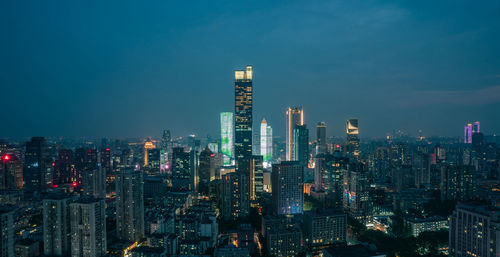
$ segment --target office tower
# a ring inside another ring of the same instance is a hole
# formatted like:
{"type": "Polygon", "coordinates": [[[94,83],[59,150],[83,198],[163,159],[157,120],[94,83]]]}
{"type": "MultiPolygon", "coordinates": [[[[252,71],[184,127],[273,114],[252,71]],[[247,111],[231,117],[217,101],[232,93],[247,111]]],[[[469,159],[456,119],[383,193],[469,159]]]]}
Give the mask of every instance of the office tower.
{"type": "Polygon", "coordinates": [[[470,123],[465,126],[464,129],[464,143],[467,144],[471,144],[472,142],[472,135],[475,133],[480,133],[480,123],[481,122],[477,121],[473,123],[475,124],[470,123]]]}
{"type": "Polygon", "coordinates": [[[458,165],[453,163],[446,163],[441,168],[441,182],[440,186],[441,192],[441,200],[455,200],[464,201],[473,199],[475,192],[474,170],[473,166],[462,165],[458,165]]]}
{"type": "Polygon", "coordinates": [[[191,172],[190,163],[191,165],[190,157],[191,157],[189,152],[185,152],[182,147],[173,147],[172,166],[172,185],[173,189],[180,190],[192,190],[191,185],[191,172]]]}
{"type": "Polygon", "coordinates": [[[279,164],[273,164],[272,169],[272,192],[273,210],[277,215],[298,214],[302,214],[303,210],[304,198],[303,187],[304,189],[303,176],[303,171],[304,167],[298,162],[282,162],[279,164]]]}
{"type": "Polygon", "coordinates": [[[104,199],[96,199],[92,197],[83,197],[70,204],[70,221],[71,243],[71,257],[97,257],[106,256],[107,252],[106,239],[106,224],[105,203],[104,199]]]}
{"type": "Polygon", "coordinates": [[[326,203],[332,207],[343,207],[343,178],[344,174],[347,169],[349,160],[347,157],[341,157],[330,154],[318,154],[315,159],[314,182],[315,182],[314,189],[315,193],[319,193],[322,192],[326,193],[326,203]]]}
{"type": "Polygon", "coordinates": [[[170,170],[170,164],[171,166],[170,160],[172,156],[172,146],[170,130],[164,130],[163,132],[161,144],[160,155],[160,173],[163,174],[170,170]]]}
{"type": "Polygon", "coordinates": [[[75,173],[75,171],[73,163],[73,153],[71,149],[60,149],[58,155],[58,159],[56,162],[56,168],[54,176],[54,181],[52,182],[56,185],[63,184],[68,184],[74,181],[75,173]]]}
{"type": "Polygon", "coordinates": [[[335,244],[345,243],[347,239],[347,215],[339,209],[317,209],[317,210],[306,212],[304,214],[304,233],[306,236],[309,245],[314,248],[327,246],[335,244]]]}
{"type": "Polygon", "coordinates": [[[249,204],[245,204],[250,202],[249,187],[250,183],[249,181],[249,177],[241,172],[233,172],[222,175],[221,188],[222,186],[221,195],[221,215],[224,220],[235,220],[241,218],[247,217],[249,213],[249,204]]]}
{"type": "Polygon", "coordinates": [[[472,256],[491,257],[498,256],[500,252],[500,239],[498,235],[500,234],[500,210],[497,208],[485,206],[469,204],[458,204],[450,218],[449,231],[449,250],[450,256],[472,256]]]}
{"type": "Polygon", "coordinates": [[[293,141],[292,139],[293,145],[292,149],[293,155],[293,159],[294,161],[298,161],[301,165],[306,166],[309,160],[309,141],[308,143],[309,136],[309,132],[306,126],[307,125],[297,125],[293,130],[293,141]]]}
{"type": "Polygon", "coordinates": [[[263,192],[263,175],[264,171],[263,166],[263,156],[252,156],[252,158],[250,164],[250,172],[251,170],[250,177],[250,200],[258,200],[262,194],[263,192]]]}
{"type": "Polygon", "coordinates": [[[189,158],[190,165],[189,163],[190,173],[190,186],[191,190],[198,192],[199,179],[199,175],[198,171],[199,165],[199,146],[195,146],[197,147],[192,148],[190,152],[189,151],[190,160],[189,158]]]}
{"type": "Polygon", "coordinates": [[[327,126],[325,122],[319,122],[317,125],[317,130],[316,128],[317,135],[316,133],[317,139],[317,145],[316,154],[325,153],[327,153],[326,133],[326,130],[327,126]]]}
{"type": "Polygon", "coordinates": [[[346,124],[347,142],[346,148],[348,155],[351,155],[357,158],[358,157],[360,153],[360,148],[359,150],[360,145],[359,142],[358,119],[348,119],[346,124]]]}
{"type": "Polygon", "coordinates": [[[65,195],[52,195],[43,200],[43,232],[44,254],[48,256],[68,256],[71,251],[70,217],[70,210],[69,205],[71,202],[71,198],[65,195]]]}
{"type": "Polygon", "coordinates": [[[0,257],[9,257],[14,256],[14,245],[15,241],[14,234],[14,209],[9,206],[2,206],[0,209],[0,232],[1,236],[0,245],[0,257]]]}
{"type": "Polygon", "coordinates": [[[101,167],[103,167],[106,174],[107,173],[111,173],[111,152],[110,148],[104,148],[102,149],[101,150],[101,154],[100,159],[101,167]]]}
{"type": "Polygon", "coordinates": [[[116,176],[116,207],[117,237],[120,239],[136,242],[141,240],[144,236],[144,220],[143,177],[140,170],[126,169],[122,169],[116,176]]]}
{"type": "Polygon", "coordinates": [[[144,166],[147,167],[148,167],[149,162],[148,161],[148,153],[149,149],[151,149],[155,148],[155,147],[152,141],[148,138],[145,143],[144,146],[144,166]]]}
{"type": "Polygon", "coordinates": [[[370,213],[369,186],[369,182],[367,176],[367,174],[362,164],[356,164],[350,163],[347,169],[344,173],[344,190],[343,201],[344,209],[348,211],[353,217],[363,222],[369,221],[370,213]]]}
{"type": "Polygon", "coordinates": [[[23,175],[25,182],[25,189],[30,192],[39,191],[43,191],[50,185],[51,181],[51,174],[47,174],[50,169],[48,166],[47,159],[48,155],[47,154],[45,138],[43,137],[33,137],[30,141],[26,143],[25,155],[25,159],[23,169],[23,175]]]}
{"type": "Polygon", "coordinates": [[[243,169],[248,174],[249,172],[248,165],[243,166],[238,164],[238,161],[242,159],[249,159],[252,155],[252,126],[253,116],[252,118],[253,103],[252,66],[247,66],[245,70],[239,70],[235,71],[235,148],[235,156],[237,164],[237,169],[243,169]]]}
{"type": "Polygon", "coordinates": [[[235,138],[234,143],[235,151],[236,171],[240,180],[238,186],[242,197],[240,199],[240,212],[239,216],[244,217],[248,215],[250,207],[250,166],[252,154],[252,144],[253,100],[253,85],[252,81],[253,77],[253,71],[252,66],[247,66],[245,70],[235,71],[235,133],[234,131],[235,138]]]}
{"type": "Polygon", "coordinates": [[[89,170],[85,171],[82,175],[82,179],[83,195],[89,195],[93,196],[96,198],[106,198],[106,174],[105,170],[102,166],[94,169],[89,170]]]}
{"type": "Polygon", "coordinates": [[[199,170],[199,192],[203,193],[208,194],[209,182],[215,179],[215,175],[216,163],[215,154],[207,147],[200,153],[199,170]]]}
{"type": "Polygon", "coordinates": [[[234,130],[233,113],[231,112],[220,112],[221,135],[221,151],[223,155],[223,161],[224,165],[231,165],[234,155],[234,130]]]}
{"type": "Polygon", "coordinates": [[[6,153],[0,156],[0,190],[17,189],[21,189],[23,186],[23,165],[22,160],[14,154],[6,153]]]}
{"type": "Polygon", "coordinates": [[[261,123],[260,132],[260,155],[263,156],[264,167],[270,167],[271,162],[273,157],[272,153],[273,149],[272,132],[272,128],[267,123],[265,119],[263,119],[261,123]]]}
{"type": "Polygon", "coordinates": [[[304,125],[304,116],[302,107],[289,107],[286,112],[287,119],[286,120],[286,161],[297,161],[294,158],[295,155],[294,150],[297,149],[296,145],[297,143],[293,141],[294,139],[293,132],[296,127],[304,125]]]}

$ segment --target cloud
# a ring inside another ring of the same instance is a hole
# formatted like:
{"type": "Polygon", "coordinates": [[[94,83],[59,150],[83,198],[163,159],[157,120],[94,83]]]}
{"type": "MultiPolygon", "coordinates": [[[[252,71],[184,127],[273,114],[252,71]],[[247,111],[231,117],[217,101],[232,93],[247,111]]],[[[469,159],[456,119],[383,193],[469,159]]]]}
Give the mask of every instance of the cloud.
{"type": "Polygon", "coordinates": [[[401,95],[396,102],[396,105],[403,107],[417,107],[438,104],[448,104],[464,106],[477,106],[491,104],[500,102],[500,85],[478,89],[466,90],[455,90],[443,91],[437,90],[415,91],[407,95],[401,95]]]}

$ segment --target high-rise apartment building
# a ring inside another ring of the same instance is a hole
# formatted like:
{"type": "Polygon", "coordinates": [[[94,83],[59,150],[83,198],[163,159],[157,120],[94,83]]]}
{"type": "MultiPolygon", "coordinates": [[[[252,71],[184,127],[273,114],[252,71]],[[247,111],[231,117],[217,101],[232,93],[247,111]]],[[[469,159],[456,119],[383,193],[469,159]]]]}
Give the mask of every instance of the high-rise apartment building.
{"type": "Polygon", "coordinates": [[[85,171],[82,175],[82,183],[83,191],[84,195],[90,195],[96,198],[100,198],[105,199],[106,197],[106,174],[105,169],[101,166],[96,168],[85,171]]]}
{"type": "Polygon", "coordinates": [[[282,162],[279,164],[273,164],[272,169],[272,190],[273,210],[277,215],[299,214],[303,214],[304,196],[304,184],[303,180],[304,172],[304,167],[298,162],[282,162]]]}
{"type": "Polygon", "coordinates": [[[104,199],[96,199],[92,197],[83,197],[70,204],[70,222],[71,244],[71,257],[99,257],[106,256],[107,252],[106,237],[106,224],[105,203],[104,199]]]}
{"type": "Polygon", "coordinates": [[[69,196],[56,194],[58,195],[52,195],[43,200],[43,236],[44,254],[48,256],[68,256],[71,252],[70,214],[70,209],[69,204],[71,203],[71,199],[69,196]]]}
{"type": "Polygon", "coordinates": [[[450,218],[449,231],[449,250],[450,256],[472,256],[491,257],[498,256],[500,252],[500,209],[486,206],[467,204],[458,204],[450,218]]]}
{"type": "Polygon", "coordinates": [[[143,177],[141,171],[130,169],[122,169],[116,176],[116,207],[117,237],[120,239],[127,240],[133,242],[141,240],[144,236],[144,205],[143,194],[144,190],[143,185],[143,177]]]}

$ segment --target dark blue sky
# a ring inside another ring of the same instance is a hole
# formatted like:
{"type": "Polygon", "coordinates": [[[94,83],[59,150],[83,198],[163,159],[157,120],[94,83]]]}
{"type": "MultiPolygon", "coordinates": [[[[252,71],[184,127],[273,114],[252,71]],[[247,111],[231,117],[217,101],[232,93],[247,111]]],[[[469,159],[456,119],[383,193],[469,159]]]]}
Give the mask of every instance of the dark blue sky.
{"type": "Polygon", "coordinates": [[[500,132],[500,1],[275,1],[199,1],[52,1],[0,1],[0,105],[3,115],[0,125],[0,138],[38,135],[53,136],[159,136],[165,127],[177,136],[193,132],[200,136],[218,133],[218,112],[234,110],[233,71],[249,64],[254,65],[254,117],[258,122],[265,116],[277,135],[284,135],[285,108],[290,105],[303,105],[307,122],[312,128],[319,121],[327,122],[329,135],[344,135],[345,118],[356,117],[360,119],[360,133],[365,136],[381,136],[394,129],[403,129],[414,135],[419,128],[426,135],[461,135],[464,123],[475,120],[482,121],[482,130],[487,133],[500,132]]]}

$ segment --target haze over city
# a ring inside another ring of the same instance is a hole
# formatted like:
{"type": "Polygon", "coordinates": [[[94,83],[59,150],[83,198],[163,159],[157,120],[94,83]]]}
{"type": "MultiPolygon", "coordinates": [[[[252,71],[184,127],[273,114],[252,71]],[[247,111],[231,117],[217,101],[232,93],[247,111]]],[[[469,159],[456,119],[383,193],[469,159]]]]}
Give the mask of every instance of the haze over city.
{"type": "Polygon", "coordinates": [[[500,131],[500,90],[499,1],[483,1],[479,4],[468,1],[439,2],[391,1],[254,1],[250,2],[216,1],[155,1],[147,3],[109,1],[105,3],[3,1],[0,5],[0,57],[1,108],[4,112],[0,134],[12,137],[28,137],[32,135],[79,137],[111,136],[116,137],[159,136],[162,128],[169,127],[174,135],[183,136],[193,133],[201,136],[217,134],[216,120],[219,112],[233,110],[232,73],[240,66],[253,65],[255,72],[255,120],[266,118],[280,135],[285,133],[285,109],[292,104],[304,106],[306,121],[311,124],[325,120],[330,135],[341,136],[344,131],[344,119],[358,117],[363,137],[384,137],[385,133],[400,129],[415,136],[420,129],[425,136],[461,136],[461,124],[481,119],[489,134],[500,131]]]}

